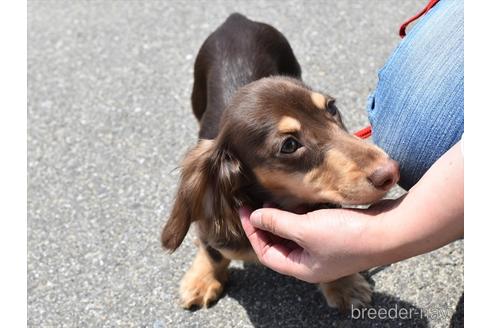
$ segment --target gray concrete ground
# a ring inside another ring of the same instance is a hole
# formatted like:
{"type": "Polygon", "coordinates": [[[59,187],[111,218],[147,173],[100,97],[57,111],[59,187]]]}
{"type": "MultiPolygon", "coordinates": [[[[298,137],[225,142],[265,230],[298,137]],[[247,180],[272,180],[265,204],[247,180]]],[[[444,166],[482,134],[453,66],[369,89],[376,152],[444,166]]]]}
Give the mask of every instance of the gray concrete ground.
{"type": "Polygon", "coordinates": [[[191,235],[174,255],[168,256],[159,247],[159,231],[170,209],[179,173],[177,166],[186,149],[195,143],[197,130],[190,106],[193,60],[202,42],[230,13],[237,11],[275,26],[287,36],[302,66],[306,83],[336,96],[349,128],[354,131],[366,124],[365,99],[377,81],[377,71],[398,42],[397,30],[401,22],[418,11],[427,0],[333,1],[29,1],[28,7],[28,324],[32,327],[394,327],[442,327],[463,325],[463,242],[457,242],[430,254],[372,271],[368,274],[375,288],[374,304],[376,308],[405,308],[414,312],[412,319],[352,320],[328,308],[314,286],[278,274],[259,266],[234,264],[229,285],[223,298],[210,309],[191,312],[180,309],[177,304],[177,288],[180,278],[192,260],[194,249],[191,235]]]}

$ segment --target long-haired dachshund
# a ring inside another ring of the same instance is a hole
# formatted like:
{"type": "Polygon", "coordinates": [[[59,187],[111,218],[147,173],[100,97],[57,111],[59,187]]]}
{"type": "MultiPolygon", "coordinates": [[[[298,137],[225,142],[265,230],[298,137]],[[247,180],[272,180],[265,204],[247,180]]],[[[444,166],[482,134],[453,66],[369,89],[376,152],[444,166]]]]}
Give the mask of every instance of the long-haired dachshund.
{"type": "MultiPolygon", "coordinates": [[[[333,97],[314,91],[301,81],[301,69],[286,38],[276,29],[266,24],[254,22],[239,14],[233,14],[214,32],[207,38],[199,51],[194,68],[194,83],[191,100],[194,114],[200,123],[199,140],[196,146],[187,153],[182,164],[181,180],[172,212],[162,232],[161,239],[164,248],[173,251],[180,246],[192,223],[196,225],[199,238],[196,258],[182,280],[180,290],[182,307],[206,306],[219,298],[228,277],[227,267],[232,259],[255,261],[256,257],[242,228],[237,210],[242,204],[256,209],[266,202],[272,202],[287,210],[292,210],[300,206],[315,209],[327,204],[366,204],[379,200],[399,179],[398,165],[383,151],[348,134],[343,124],[333,97]]],[[[371,287],[359,273],[319,285],[329,305],[344,310],[352,306],[368,305],[371,299],[371,287]]]]}

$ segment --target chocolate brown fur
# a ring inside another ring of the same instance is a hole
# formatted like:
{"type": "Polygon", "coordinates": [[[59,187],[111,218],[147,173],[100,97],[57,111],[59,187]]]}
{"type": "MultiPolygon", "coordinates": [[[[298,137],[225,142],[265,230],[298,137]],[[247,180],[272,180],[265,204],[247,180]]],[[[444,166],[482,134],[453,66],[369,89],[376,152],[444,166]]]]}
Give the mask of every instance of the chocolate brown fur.
{"type": "MultiPolygon", "coordinates": [[[[208,304],[209,298],[194,299],[195,286],[190,277],[199,277],[201,271],[223,274],[224,261],[232,259],[254,260],[255,256],[241,226],[237,210],[242,204],[256,209],[267,201],[276,203],[286,210],[301,205],[317,208],[326,203],[339,204],[356,204],[367,203],[380,199],[387,190],[375,187],[367,179],[377,166],[389,159],[381,149],[357,139],[346,132],[333,97],[314,91],[302,82],[300,67],[287,40],[280,32],[268,25],[252,21],[239,14],[233,14],[204,42],[196,58],[192,99],[193,112],[200,124],[199,140],[196,146],[187,153],[182,164],[181,180],[172,212],[163,230],[161,238],[163,247],[173,252],[181,244],[192,222],[196,223],[199,239],[199,257],[186,276],[186,287],[181,290],[183,305],[208,304]],[[285,144],[292,138],[301,146],[291,153],[284,151],[285,144]]],[[[333,294],[329,302],[344,308],[348,302],[364,304],[370,296],[369,287],[356,278],[347,277],[341,283],[321,285],[324,292],[333,294]],[[349,288],[352,281],[357,281],[357,289],[349,288]]],[[[215,298],[226,279],[214,279],[215,298]]]]}

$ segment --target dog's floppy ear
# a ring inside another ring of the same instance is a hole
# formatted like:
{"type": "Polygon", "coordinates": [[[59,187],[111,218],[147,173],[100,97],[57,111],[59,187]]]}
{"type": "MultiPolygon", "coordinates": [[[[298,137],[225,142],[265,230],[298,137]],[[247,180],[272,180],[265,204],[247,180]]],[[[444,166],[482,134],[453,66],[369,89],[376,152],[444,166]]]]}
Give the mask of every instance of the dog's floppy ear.
{"type": "MultiPolygon", "coordinates": [[[[234,195],[240,187],[240,182],[241,171],[239,162],[225,149],[217,146],[213,140],[200,140],[198,144],[186,155],[182,165],[181,180],[171,214],[161,234],[161,243],[164,248],[173,251],[180,246],[192,222],[200,219],[219,220],[230,215],[231,210],[235,205],[234,195]]],[[[225,228],[223,223],[217,225],[225,228]]]]}
{"type": "Polygon", "coordinates": [[[198,219],[202,208],[202,200],[206,191],[207,176],[207,163],[213,151],[213,140],[202,140],[192,149],[185,155],[182,165],[181,177],[173,208],[161,235],[161,242],[163,247],[172,251],[179,247],[187,233],[193,220],[198,219]]]}

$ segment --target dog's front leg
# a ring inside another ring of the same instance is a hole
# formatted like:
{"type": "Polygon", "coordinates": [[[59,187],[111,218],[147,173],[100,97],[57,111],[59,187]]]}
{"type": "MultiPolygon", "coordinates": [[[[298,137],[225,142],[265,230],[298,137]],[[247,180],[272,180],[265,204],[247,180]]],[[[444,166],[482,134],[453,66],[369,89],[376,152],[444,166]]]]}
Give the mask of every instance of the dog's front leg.
{"type": "Polygon", "coordinates": [[[329,306],[339,309],[341,312],[345,312],[349,310],[352,305],[354,308],[367,306],[371,301],[372,290],[366,279],[361,274],[357,273],[352,275],[344,277],[329,283],[320,283],[319,286],[322,291],[329,306]]]}
{"type": "Polygon", "coordinates": [[[198,252],[194,260],[192,265],[186,273],[181,282],[180,287],[180,303],[183,308],[190,308],[193,306],[206,307],[220,297],[228,277],[228,272],[227,268],[230,262],[230,260],[223,257],[219,252],[212,248],[206,246],[201,242],[198,243],[198,252]]]}

